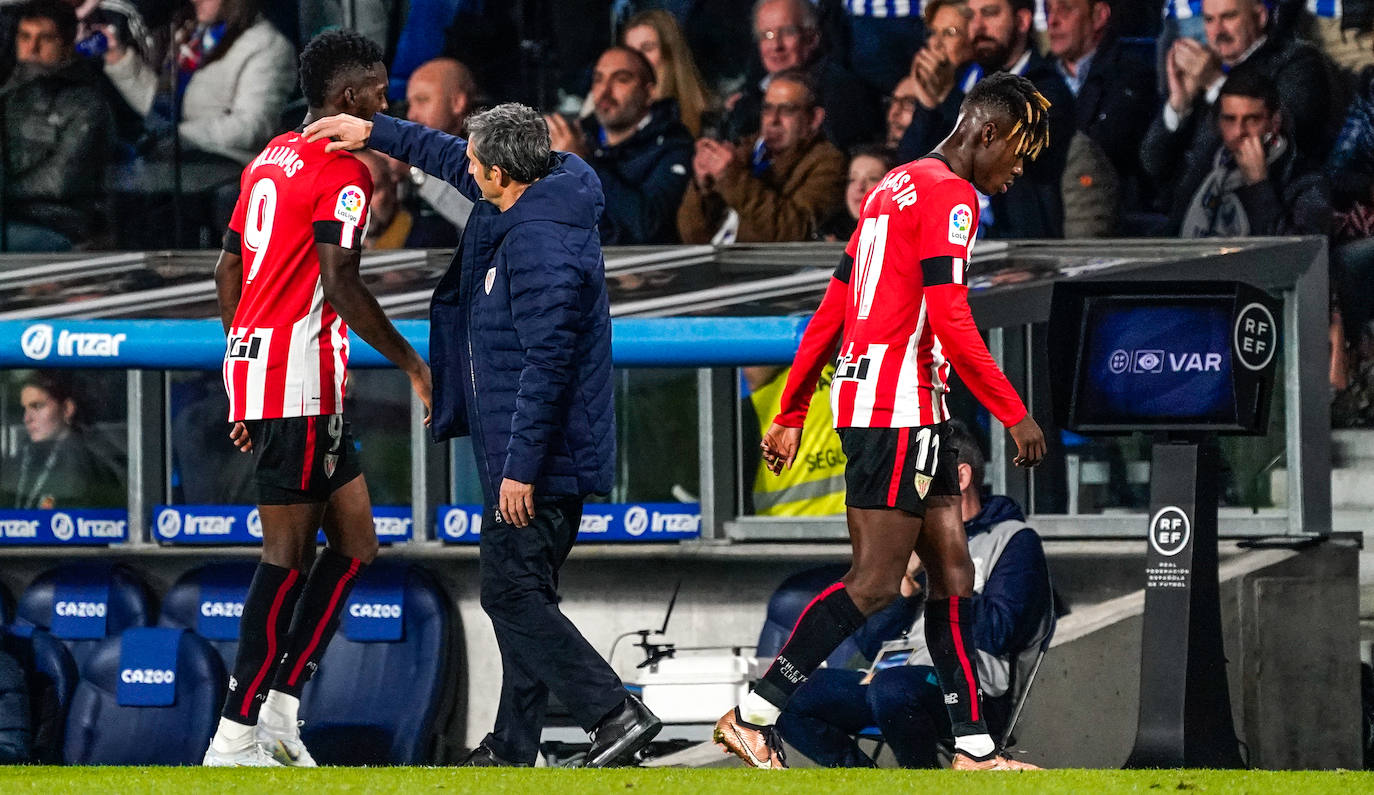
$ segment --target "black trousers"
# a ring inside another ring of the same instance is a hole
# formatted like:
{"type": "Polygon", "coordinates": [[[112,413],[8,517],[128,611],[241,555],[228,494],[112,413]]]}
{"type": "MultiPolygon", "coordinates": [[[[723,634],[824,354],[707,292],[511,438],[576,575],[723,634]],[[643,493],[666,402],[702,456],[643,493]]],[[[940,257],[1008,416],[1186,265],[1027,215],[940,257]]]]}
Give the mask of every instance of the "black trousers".
{"type": "Polygon", "coordinates": [[[534,763],[551,691],[585,730],[590,730],[629,695],[615,672],[559,609],[558,574],[576,539],[583,509],[580,498],[537,498],[535,516],[525,529],[494,521],[496,509],[488,505],[480,537],[481,604],[493,624],[502,660],[502,685],[494,729],[485,741],[494,753],[509,762],[534,763]]]}

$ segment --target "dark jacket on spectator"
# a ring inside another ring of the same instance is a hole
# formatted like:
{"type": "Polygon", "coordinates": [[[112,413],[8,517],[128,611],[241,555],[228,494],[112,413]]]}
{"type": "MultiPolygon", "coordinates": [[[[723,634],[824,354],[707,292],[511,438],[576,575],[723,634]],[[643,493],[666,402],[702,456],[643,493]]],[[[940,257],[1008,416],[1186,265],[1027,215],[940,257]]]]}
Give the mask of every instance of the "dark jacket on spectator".
{"type": "MultiPolygon", "coordinates": [[[[1267,179],[1259,183],[1238,187],[1233,191],[1248,220],[1251,236],[1324,235],[1329,232],[1332,218],[1329,190],[1320,170],[1290,144],[1269,166],[1267,179]]],[[[1167,234],[1178,237],[1197,193],[1218,164],[1234,164],[1228,152],[1223,152],[1219,138],[1212,150],[1202,157],[1189,159],[1185,170],[1177,176],[1175,205],[1171,209],[1167,234]]]]}
{"type": "MultiPolygon", "coordinates": [[[[1038,159],[1026,165],[1025,172],[1007,192],[990,197],[991,223],[986,226],[987,237],[997,239],[1061,238],[1065,232],[1060,180],[1063,173],[1075,123],[1074,98],[1051,60],[1032,50],[1023,74],[1050,103],[1050,144],[1038,159]]],[[[926,155],[953,130],[964,95],[957,85],[941,106],[928,111],[918,105],[911,124],[898,147],[897,158],[901,163],[926,155]]]]}
{"type": "Polygon", "coordinates": [[[576,497],[608,493],[615,473],[615,440],[608,300],[598,229],[604,201],[596,174],[580,157],[554,152],[551,172],[531,185],[505,213],[485,200],[468,171],[466,140],[378,113],[368,145],[449,182],[475,202],[454,259],[436,287],[431,308],[430,364],[433,369],[432,434],[436,440],[471,434],[486,500],[493,505],[503,477],[534,485],[536,495],[576,497]]]}
{"type": "MultiPolygon", "coordinates": [[[[856,145],[877,140],[883,135],[884,121],[880,98],[858,77],[830,56],[822,55],[813,60],[807,69],[819,87],[821,105],[825,111],[822,129],[832,144],[846,151],[856,145]]],[[[727,116],[723,137],[728,140],[754,136],[759,132],[766,77],[749,80],[743,93],[727,116]]]]}
{"type": "Polygon", "coordinates": [[[791,242],[809,240],[820,222],[835,208],[843,206],[846,161],[842,153],[821,135],[785,154],[777,157],[756,177],[744,159],[755,143],[751,137],[737,143],[737,161],[711,191],[701,191],[694,182],[689,186],[677,216],[678,226],[684,243],[709,243],[731,208],[740,215],[737,242],[791,242]]]}
{"type": "Polygon", "coordinates": [[[1140,145],[1147,127],[1143,122],[1154,114],[1159,105],[1153,45],[1146,48],[1116,39],[1110,39],[1102,44],[1094,56],[1080,90],[1074,101],[1077,129],[1087,134],[1101,149],[1116,171],[1123,209],[1138,209],[1141,205],[1143,170],[1140,164],[1140,145]]]}
{"type": "Polygon", "coordinates": [[[1374,201],[1374,67],[1369,67],[1362,74],[1360,80],[1361,89],[1348,108],[1345,119],[1327,160],[1326,169],[1337,204],[1343,206],[1356,201],[1368,204],[1374,201]]]}
{"type": "Polygon", "coordinates": [[[103,190],[103,176],[112,137],[112,117],[96,72],[85,62],[76,61],[54,69],[19,63],[0,92],[3,102],[8,210],[12,217],[52,229],[76,244],[86,240],[97,231],[97,211],[103,190]]]}
{"type": "Polygon", "coordinates": [[[591,151],[589,162],[599,177],[607,206],[599,224],[602,245],[669,244],[678,242],[676,214],[690,178],[690,165],[694,149],[692,136],[678,118],[676,101],[663,99],[651,105],[648,123],[626,140],[613,147],[604,145],[600,126],[593,115],[583,119],[583,126],[591,151]]]}
{"type": "MultiPolygon", "coordinates": [[[[1326,156],[1332,134],[1332,98],[1334,90],[1329,64],[1324,55],[1312,45],[1302,41],[1271,38],[1234,69],[1255,69],[1275,83],[1285,120],[1292,130],[1298,151],[1306,158],[1320,160],[1326,156]]],[[[1156,125],[1168,138],[1167,142],[1156,141],[1153,152],[1148,141],[1142,145],[1141,161],[1147,171],[1159,186],[1174,184],[1180,163],[1172,158],[1186,151],[1211,151],[1217,135],[1214,120],[1214,107],[1207,102],[1205,87],[1174,132],[1169,133],[1163,122],[1163,106],[1155,115],[1151,128],[1152,135],[1156,125]],[[1171,155],[1161,161],[1160,154],[1171,155]]]]}
{"type": "Polygon", "coordinates": [[[15,764],[27,762],[31,757],[31,712],[26,678],[22,668],[16,659],[4,651],[0,651],[0,764],[15,764]]]}

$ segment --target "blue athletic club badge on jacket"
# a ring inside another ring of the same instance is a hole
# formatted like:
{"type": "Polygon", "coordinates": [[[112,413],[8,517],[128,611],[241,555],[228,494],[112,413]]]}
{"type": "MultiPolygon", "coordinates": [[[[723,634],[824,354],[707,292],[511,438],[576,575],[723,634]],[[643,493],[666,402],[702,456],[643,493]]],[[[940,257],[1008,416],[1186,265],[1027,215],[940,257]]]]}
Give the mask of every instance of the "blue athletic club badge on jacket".
{"type": "Polygon", "coordinates": [[[496,276],[496,267],[494,266],[487,270],[485,277],[484,284],[485,294],[490,295],[493,288],[496,276]]]}

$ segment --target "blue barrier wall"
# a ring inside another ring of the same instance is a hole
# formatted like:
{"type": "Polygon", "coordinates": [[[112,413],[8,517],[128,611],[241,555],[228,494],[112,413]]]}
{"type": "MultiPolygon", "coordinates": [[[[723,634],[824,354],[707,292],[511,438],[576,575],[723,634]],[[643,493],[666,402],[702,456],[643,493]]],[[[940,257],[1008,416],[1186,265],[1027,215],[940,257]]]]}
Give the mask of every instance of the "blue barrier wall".
{"type": "MultiPolygon", "coordinates": [[[[226,341],[218,320],[62,321],[0,321],[0,368],[83,368],[217,370],[221,367],[226,341]]],[[[626,318],[613,321],[613,356],[616,367],[698,367],[791,364],[808,317],[759,317],[755,318],[626,318]]],[[[351,338],[350,366],[364,368],[390,367],[387,361],[354,334],[351,338]]],[[[425,320],[398,321],[395,326],[424,357],[428,358],[429,324],[425,320]]]]}

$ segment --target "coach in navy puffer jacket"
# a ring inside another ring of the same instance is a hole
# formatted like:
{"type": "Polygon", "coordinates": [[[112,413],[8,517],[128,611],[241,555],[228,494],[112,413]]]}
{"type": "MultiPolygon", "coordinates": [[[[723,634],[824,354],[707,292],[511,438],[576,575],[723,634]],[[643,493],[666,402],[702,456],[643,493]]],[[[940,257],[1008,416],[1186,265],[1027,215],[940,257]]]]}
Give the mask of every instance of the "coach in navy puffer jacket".
{"type": "Polygon", "coordinates": [[[578,497],[609,492],[616,467],[609,313],[598,227],[605,202],[596,172],[576,156],[555,152],[550,173],[533,183],[505,213],[486,201],[469,173],[465,140],[380,114],[374,118],[368,145],[451,183],[476,203],[451,265],[437,286],[431,307],[430,361],[434,380],[432,431],[435,441],[470,434],[486,471],[480,473],[487,504],[495,504],[502,479],[534,484],[536,495],[578,497]]]}

